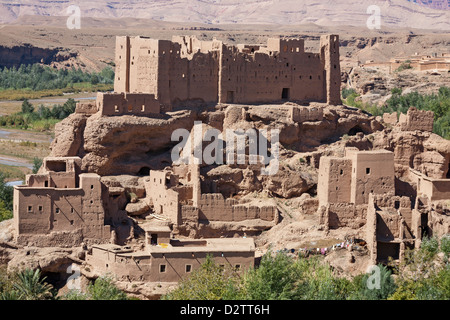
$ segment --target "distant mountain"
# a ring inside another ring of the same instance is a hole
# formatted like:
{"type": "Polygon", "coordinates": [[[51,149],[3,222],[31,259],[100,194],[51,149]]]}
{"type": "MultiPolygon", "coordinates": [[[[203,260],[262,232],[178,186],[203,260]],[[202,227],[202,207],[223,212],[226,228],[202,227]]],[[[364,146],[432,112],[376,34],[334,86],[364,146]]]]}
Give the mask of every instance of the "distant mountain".
{"type": "Polygon", "coordinates": [[[61,0],[48,1],[12,0],[0,0],[0,23],[12,23],[20,17],[27,15],[52,16],[68,16],[67,8],[74,3],[80,7],[82,19],[91,18],[111,18],[150,19],[164,21],[182,22],[188,24],[196,23],[217,24],[286,24],[290,25],[310,23],[325,26],[349,25],[358,26],[365,26],[369,15],[367,9],[374,4],[380,8],[381,18],[381,27],[387,27],[450,30],[450,0],[359,0],[355,1],[343,0],[249,0],[245,1],[237,0],[130,0],[126,1],[86,0],[71,1],[61,0]]]}

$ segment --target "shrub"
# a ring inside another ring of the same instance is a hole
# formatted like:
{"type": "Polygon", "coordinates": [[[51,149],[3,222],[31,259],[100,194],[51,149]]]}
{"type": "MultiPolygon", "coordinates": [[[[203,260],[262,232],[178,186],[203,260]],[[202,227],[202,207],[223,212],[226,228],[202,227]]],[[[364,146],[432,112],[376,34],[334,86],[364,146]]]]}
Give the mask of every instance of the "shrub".
{"type": "Polygon", "coordinates": [[[190,276],[179,283],[178,287],[162,297],[163,300],[227,300],[239,298],[239,291],[238,287],[239,283],[239,279],[235,272],[229,268],[226,269],[215,263],[214,259],[209,254],[205,261],[198,269],[194,270],[190,276]]]}
{"type": "Polygon", "coordinates": [[[103,276],[96,279],[94,283],[89,284],[88,289],[88,296],[90,300],[127,300],[127,295],[122,291],[115,286],[111,277],[107,276],[103,276]]]}

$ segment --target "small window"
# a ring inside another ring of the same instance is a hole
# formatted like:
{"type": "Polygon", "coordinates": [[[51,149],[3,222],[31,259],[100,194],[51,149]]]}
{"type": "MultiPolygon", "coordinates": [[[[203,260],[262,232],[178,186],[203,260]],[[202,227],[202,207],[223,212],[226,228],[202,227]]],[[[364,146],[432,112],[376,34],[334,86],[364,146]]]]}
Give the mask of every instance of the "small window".
{"type": "Polygon", "coordinates": [[[186,265],[185,266],[185,271],[186,273],[190,273],[192,270],[192,265],[188,264],[186,265]]]}
{"type": "Polygon", "coordinates": [[[395,207],[395,209],[399,209],[400,207],[400,201],[395,201],[395,205],[394,203],[395,207]]]}
{"type": "Polygon", "coordinates": [[[241,266],[240,264],[236,264],[235,267],[236,272],[238,270],[240,270],[241,266]]]}
{"type": "Polygon", "coordinates": [[[41,213],[43,210],[43,206],[38,206],[38,209],[41,213]]]}
{"type": "Polygon", "coordinates": [[[70,220],[70,225],[73,225],[74,221],[75,220],[70,220]]]}
{"type": "Polygon", "coordinates": [[[340,169],[340,175],[343,175],[343,169],[340,169]]]}
{"type": "MultiPolygon", "coordinates": [[[[117,112],[119,112],[119,109],[117,105],[114,106],[114,111],[117,112]]],[[[120,79],[119,78],[119,80],[120,80],[120,79]]]]}
{"type": "Polygon", "coordinates": [[[32,206],[28,206],[28,212],[32,212],[33,211],[33,207],[32,206]]]}
{"type": "Polygon", "coordinates": [[[160,267],[160,273],[165,273],[166,271],[166,265],[165,264],[161,264],[160,267]]]}
{"type": "Polygon", "coordinates": [[[74,213],[74,208],[71,208],[71,213],[74,213]]]}
{"type": "Polygon", "coordinates": [[[145,112],[145,106],[144,103],[141,107],[141,112],[145,112]]]}
{"type": "Polygon", "coordinates": [[[60,213],[60,209],[58,208],[56,208],[55,211],[58,215],[60,213]]]}
{"type": "Polygon", "coordinates": [[[366,168],[366,174],[370,174],[371,173],[371,169],[370,168],[366,168]]]}
{"type": "Polygon", "coordinates": [[[94,187],[94,185],[91,185],[91,189],[95,188],[94,187]]]}

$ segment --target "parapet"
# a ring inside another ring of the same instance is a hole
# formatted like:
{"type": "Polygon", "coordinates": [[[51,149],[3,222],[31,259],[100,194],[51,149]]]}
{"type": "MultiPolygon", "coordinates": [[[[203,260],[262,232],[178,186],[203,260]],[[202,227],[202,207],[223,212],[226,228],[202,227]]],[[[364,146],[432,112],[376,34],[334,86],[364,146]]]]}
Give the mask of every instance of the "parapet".
{"type": "Polygon", "coordinates": [[[160,102],[156,99],[154,94],[136,93],[97,93],[97,108],[101,113],[102,116],[120,116],[124,115],[147,116],[161,113],[160,112],[160,102]]]}

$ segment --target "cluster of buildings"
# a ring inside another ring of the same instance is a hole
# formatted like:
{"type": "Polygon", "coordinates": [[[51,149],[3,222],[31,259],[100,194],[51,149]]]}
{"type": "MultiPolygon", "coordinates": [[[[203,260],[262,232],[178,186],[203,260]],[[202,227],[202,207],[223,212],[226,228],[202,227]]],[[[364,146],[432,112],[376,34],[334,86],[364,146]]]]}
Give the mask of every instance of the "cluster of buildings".
{"type": "MultiPolygon", "coordinates": [[[[345,157],[320,157],[318,187],[319,215],[320,223],[329,229],[347,228],[358,229],[364,226],[365,232],[365,238],[370,254],[370,259],[373,264],[380,263],[387,263],[390,257],[397,262],[402,260],[406,249],[419,248],[423,236],[442,236],[450,233],[450,219],[442,205],[442,200],[450,200],[450,179],[442,177],[448,177],[449,167],[438,173],[440,178],[431,177],[409,166],[404,176],[406,182],[411,186],[409,194],[405,194],[404,188],[399,187],[400,182],[396,176],[395,169],[394,152],[386,150],[378,150],[362,151],[352,147],[345,149],[345,157]]],[[[410,109],[406,115],[402,114],[397,121],[397,114],[385,114],[385,119],[390,120],[400,131],[410,131],[419,130],[431,132],[433,127],[433,112],[410,109]]]]}
{"type": "MultiPolygon", "coordinates": [[[[252,238],[178,239],[173,236],[182,226],[216,222],[227,223],[259,222],[266,229],[274,226],[280,221],[276,204],[227,199],[219,192],[211,193],[202,192],[199,165],[175,165],[160,171],[152,170],[144,180],[146,194],[143,200],[152,208],[152,215],[140,226],[145,232],[144,246],[136,248],[117,240],[121,228],[129,222],[127,215],[117,208],[118,191],[103,184],[98,174],[82,172],[80,157],[45,158],[39,174],[27,175],[25,186],[14,186],[14,222],[17,242],[25,245],[46,246],[78,246],[89,243],[91,249],[86,256],[86,263],[98,272],[113,272],[119,279],[176,282],[197,268],[209,254],[214,256],[219,264],[239,270],[253,267],[256,247],[252,238]]],[[[96,104],[78,103],[76,113],[87,114],[99,113],[104,117],[128,115],[156,117],[184,102],[253,104],[286,100],[340,104],[339,38],[335,35],[321,36],[321,48],[319,53],[305,53],[303,39],[269,39],[266,47],[248,45],[228,46],[217,40],[201,42],[194,37],[174,37],[172,41],[150,39],[141,37],[116,37],[116,76],[114,93],[98,93],[96,104]]],[[[433,204],[435,200],[450,199],[450,179],[432,179],[412,168],[409,173],[413,182],[417,187],[417,195],[413,198],[396,196],[396,189],[393,153],[386,150],[364,151],[348,148],[343,158],[321,156],[320,161],[318,187],[318,211],[320,222],[328,228],[350,227],[355,228],[365,227],[373,262],[385,261],[389,256],[400,260],[405,248],[414,247],[415,243],[429,227],[428,222],[440,211],[433,204]]],[[[416,128],[430,131],[430,115],[413,110],[398,120],[386,114],[386,121],[400,125],[405,130],[416,128]]],[[[323,120],[324,116],[321,106],[303,107],[294,105],[290,110],[290,119],[295,122],[323,120]]],[[[125,228],[133,239],[133,228],[125,228]]]]}
{"type": "Polygon", "coordinates": [[[415,70],[419,71],[442,72],[448,72],[450,69],[450,53],[434,53],[430,55],[420,55],[416,54],[412,56],[406,57],[399,57],[393,58],[386,62],[376,62],[371,60],[361,65],[362,67],[380,69],[385,70],[390,73],[394,72],[403,66],[415,70]]]}

